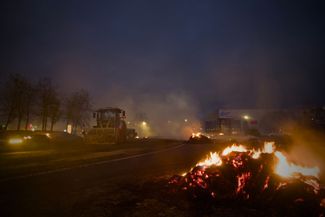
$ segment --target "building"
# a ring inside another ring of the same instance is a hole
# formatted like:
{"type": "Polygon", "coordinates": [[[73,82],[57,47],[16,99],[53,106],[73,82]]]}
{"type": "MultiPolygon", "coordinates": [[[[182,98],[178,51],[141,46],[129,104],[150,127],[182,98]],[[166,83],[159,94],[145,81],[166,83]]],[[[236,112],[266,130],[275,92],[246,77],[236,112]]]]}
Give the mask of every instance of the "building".
{"type": "Polygon", "coordinates": [[[265,134],[274,133],[284,133],[290,131],[293,127],[298,125],[315,129],[321,129],[325,130],[325,107],[310,107],[308,108],[278,109],[218,109],[214,112],[206,116],[204,123],[204,128],[206,133],[237,134],[245,134],[253,131],[265,134]]]}
{"type": "Polygon", "coordinates": [[[210,133],[233,134],[242,134],[252,130],[262,132],[269,131],[265,125],[264,121],[276,113],[279,116],[286,116],[287,110],[271,109],[217,109],[216,111],[210,114],[205,118],[204,125],[205,132],[210,133]]]}

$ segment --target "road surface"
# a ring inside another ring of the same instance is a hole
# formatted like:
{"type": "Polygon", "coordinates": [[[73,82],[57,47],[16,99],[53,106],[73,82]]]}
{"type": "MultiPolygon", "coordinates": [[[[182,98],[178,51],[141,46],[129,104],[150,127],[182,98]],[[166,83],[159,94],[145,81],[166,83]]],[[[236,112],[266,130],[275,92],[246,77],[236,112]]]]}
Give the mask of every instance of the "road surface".
{"type": "Polygon", "coordinates": [[[155,150],[149,150],[145,152],[111,159],[103,157],[91,161],[91,162],[57,168],[47,168],[46,170],[4,177],[0,181],[0,216],[4,217],[25,216],[112,216],[110,209],[115,204],[120,205],[115,197],[138,197],[137,193],[124,187],[129,186],[163,176],[167,177],[187,171],[200,159],[206,155],[213,147],[213,145],[199,144],[184,144],[180,143],[155,150]],[[106,204],[108,200],[112,204],[106,204]]]}

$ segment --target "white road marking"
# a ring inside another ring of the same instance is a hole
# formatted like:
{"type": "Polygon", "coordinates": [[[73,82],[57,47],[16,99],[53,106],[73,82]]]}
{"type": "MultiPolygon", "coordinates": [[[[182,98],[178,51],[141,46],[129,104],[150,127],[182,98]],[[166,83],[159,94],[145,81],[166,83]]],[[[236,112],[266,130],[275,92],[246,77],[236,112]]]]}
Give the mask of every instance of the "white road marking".
{"type": "Polygon", "coordinates": [[[125,157],[114,159],[101,161],[90,163],[69,167],[65,167],[57,169],[50,170],[39,172],[18,176],[1,179],[0,178],[0,183],[10,181],[23,179],[31,177],[46,175],[56,173],[63,172],[75,169],[84,168],[100,165],[107,164],[114,162],[116,162],[130,159],[139,158],[141,157],[155,154],[172,150],[177,149],[185,145],[186,144],[180,144],[180,145],[156,151],[133,155],[125,157]]]}

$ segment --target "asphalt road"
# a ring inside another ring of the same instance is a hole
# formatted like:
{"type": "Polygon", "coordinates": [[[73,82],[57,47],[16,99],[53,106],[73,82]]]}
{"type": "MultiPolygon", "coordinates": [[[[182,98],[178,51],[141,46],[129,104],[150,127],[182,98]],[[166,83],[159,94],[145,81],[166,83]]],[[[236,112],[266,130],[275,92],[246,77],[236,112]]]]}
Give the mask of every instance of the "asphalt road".
{"type": "MultiPolygon", "coordinates": [[[[117,195],[124,191],[123,186],[137,182],[137,183],[164,176],[170,176],[187,171],[199,160],[215,147],[205,144],[175,144],[171,147],[166,147],[161,149],[114,159],[105,159],[101,158],[96,161],[89,163],[65,167],[60,169],[47,170],[42,172],[32,173],[1,180],[0,183],[0,216],[4,217],[23,216],[89,216],[84,214],[89,211],[103,195],[117,195]]],[[[94,213],[89,215],[91,216],[103,216],[94,213]]]]}

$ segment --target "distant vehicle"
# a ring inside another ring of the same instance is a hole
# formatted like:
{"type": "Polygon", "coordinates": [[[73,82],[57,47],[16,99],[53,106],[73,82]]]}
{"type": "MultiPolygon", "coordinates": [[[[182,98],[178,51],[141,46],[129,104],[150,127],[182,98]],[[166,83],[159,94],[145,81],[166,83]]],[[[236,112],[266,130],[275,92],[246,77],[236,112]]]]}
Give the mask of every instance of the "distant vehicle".
{"type": "Polygon", "coordinates": [[[16,149],[32,149],[38,147],[48,147],[46,146],[50,144],[50,135],[49,133],[41,132],[23,131],[7,130],[9,131],[4,131],[0,133],[0,143],[1,149],[11,149],[9,150],[16,149]]]}
{"type": "Polygon", "coordinates": [[[93,114],[93,118],[96,119],[96,125],[88,131],[85,135],[85,142],[90,144],[103,143],[121,143],[127,141],[125,140],[130,140],[134,139],[137,135],[134,129],[127,129],[125,121],[126,116],[125,115],[125,111],[119,108],[107,107],[96,110],[93,114]]]}

